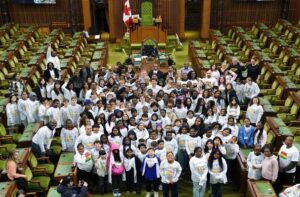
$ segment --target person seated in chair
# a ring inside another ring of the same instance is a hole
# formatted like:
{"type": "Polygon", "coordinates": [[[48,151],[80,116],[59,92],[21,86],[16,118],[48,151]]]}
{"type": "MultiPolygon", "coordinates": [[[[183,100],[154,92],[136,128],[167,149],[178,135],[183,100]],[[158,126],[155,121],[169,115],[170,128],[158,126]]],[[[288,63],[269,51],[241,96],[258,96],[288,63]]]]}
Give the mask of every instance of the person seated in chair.
{"type": "Polygon", "coordinates": [[[153,69],[149,71],[148,75],[150,76],[148,77],[152,78],[153,75],[156,75],[158,79],[164,79],[164,75],[163,72],[158,69],[158,65],[157,64],[153,64],[153,69]]]}

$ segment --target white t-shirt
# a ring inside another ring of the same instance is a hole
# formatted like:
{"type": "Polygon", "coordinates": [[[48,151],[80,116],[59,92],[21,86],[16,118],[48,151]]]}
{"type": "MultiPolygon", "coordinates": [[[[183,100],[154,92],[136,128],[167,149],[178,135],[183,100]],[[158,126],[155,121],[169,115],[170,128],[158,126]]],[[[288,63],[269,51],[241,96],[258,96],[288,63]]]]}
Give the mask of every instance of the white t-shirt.
{"type": "MultiPolygon", "coordinates": [[[[283,145],[280,149],[278,153],[279,159],[279,164],[280,168],[284,168],[290,164],[292,162],[298,162],[299,160],[299,153],[298,149],[294,146],[293,146],[289,148],[288,149],[286,145],[283,145]]],[[[285,172],[287,173],[295,173],[296,171],[296,167],[294,167],[294,168],[288,171],[285,172]]]]}

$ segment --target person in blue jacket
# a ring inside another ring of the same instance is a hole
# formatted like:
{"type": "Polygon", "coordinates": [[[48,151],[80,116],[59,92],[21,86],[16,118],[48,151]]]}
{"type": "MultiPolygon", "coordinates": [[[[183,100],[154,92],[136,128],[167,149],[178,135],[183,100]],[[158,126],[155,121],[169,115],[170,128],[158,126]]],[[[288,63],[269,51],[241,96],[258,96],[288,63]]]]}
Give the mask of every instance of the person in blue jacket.
{"type": "Polygon", "coordinates": [[[142,173],[143,178],[144,177],[146,184],[146,188],[147,192],[146,197],[151,197],[152,187],[154,191],[154,197],[158,197],[158,191],[160,182],[160,178],[159,167],[161,162],[158,156],[155,155],[155,152],[153,148],[149,148],[147,152],[147,154],[143,161],[141,169],[142,173]]]}
{"type": "Polygon", "coordinates": [[[243,125],[239,128],[238,143],[242,148],[252,148],[254,145],[254,140],[253,136],[255,131],[255,127],[252,126],[250,120],[247,118],[245,118],[244,123],[244,125],[243,125]]]}

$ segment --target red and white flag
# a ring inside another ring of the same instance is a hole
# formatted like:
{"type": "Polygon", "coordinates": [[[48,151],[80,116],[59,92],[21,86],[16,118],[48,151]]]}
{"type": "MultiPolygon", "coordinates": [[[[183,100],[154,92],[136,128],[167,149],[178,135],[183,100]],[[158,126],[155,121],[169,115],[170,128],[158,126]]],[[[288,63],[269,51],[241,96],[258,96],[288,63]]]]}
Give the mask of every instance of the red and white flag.
{"type": "Polygon", "coordinates": [[[132,20],[131,16],[132,18],[131,12],[129,0],[126,0],[124,4],[123,15],[123,20],[127,28],[128,28],[132,20]]]}

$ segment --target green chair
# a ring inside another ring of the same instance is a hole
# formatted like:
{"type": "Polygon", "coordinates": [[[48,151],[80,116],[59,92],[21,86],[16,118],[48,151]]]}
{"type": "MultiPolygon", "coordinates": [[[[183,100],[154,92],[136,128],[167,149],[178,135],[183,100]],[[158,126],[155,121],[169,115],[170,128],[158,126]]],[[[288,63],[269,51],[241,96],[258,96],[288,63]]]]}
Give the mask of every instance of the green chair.
{"type": "Polygon", "coordinates": [[[4,75],[1,71],[0,73],[0,88],[4,89],[8,89],[9,85],[10,82],[4,78],[6,77],[4,75]]]}
{"type": "Polygon", "coordinates": [[[265,89],[261,89],[260,92],[261,95],[270,95],[275,94],[276,90],[276,89],[279,85],[279,82],[276,80],[274,80],[274,81],[271,86],[271,87],[266,85],[264,86],[269,88],[265,89]]]}
{"type": "Polygon", "coordinates": [[[40,193],[45,194],[45,193],[49,188],[50,183],[51,179],[50,177],[45,174],[46,175],[40,176],[34,176],[30,168],[28,167],[27,166],[24,170],[25,174],[27,178],[28,185],[30,192],[36,192],[40,193]]]}
{"type": "Polygon", "coordinates": [[[61,142],[61,138],[59,137],[54,137],[51,144],[51,148],[50,148],[53,152],[54,154],[59,155],[62,151],[61,142]]]}
{"type": "Polygon", "coordinates": [[[62,151],[62,147],[59,145],[53,145],[49,148],[53,151],[54,154],[59,155],[62,151]]]}
{"type": "Polygon", "coordinates": [[[22,134],[18,133],[18,129],[17,127],[5,128],[3,124],[4,123],[0,123],[0,136],[3,137],[11,138],[11,136],[14,142],[18,142],[18,141],[21,136],[21,135],[22,134]],[[11,133],[13,134],[8,135],[7,129],[8,131],[12,131],[11,133]]]}
{"type": "Polygon", "coordinates": [[[291,107],[290,111],[286,113],[278,113],[277,116],[278,117],[282,119],[286,124],[288,124],[292,121],[297,119],[298,117],[300,107],[295,101],[291,107]]]}
{"type": "Polygon", "coordinates": [[[33,174],[47,174],[52,175],[54,171],[55,167],[54,164],[51,163],[49,159],[49,157],[46,157],[36,158],[34,154],[32,153],[30,153],[30,155],[28,159],[29,166],[30,166],[33,172],[33,174]],[[39,165],[38,160],[43,160],[48,162],[46,163],[40,164],[39,165]]]}
{"type": "Polygon", "coordinates": [[[284,91],[284,87],[280,85],[279,84],[275,90],[275,94],[267,95],[264,96],[264,98],[268,99],[272,105],[276,105],[281,103],[285,101],[282,100],[282,98],[284,91]]]}
{"type": "Polygon", "coordinates": [[[273,106],[273,109],[278,113],[288,113],[290,110],[294,102],[293,98],[289,95],[284,102],[285,103],[281,102],[283,103],[279,103],[279,105],[273,106]]]}

